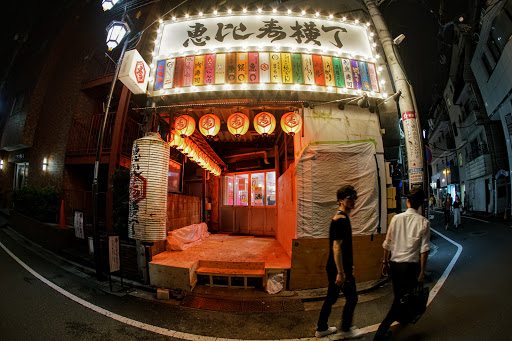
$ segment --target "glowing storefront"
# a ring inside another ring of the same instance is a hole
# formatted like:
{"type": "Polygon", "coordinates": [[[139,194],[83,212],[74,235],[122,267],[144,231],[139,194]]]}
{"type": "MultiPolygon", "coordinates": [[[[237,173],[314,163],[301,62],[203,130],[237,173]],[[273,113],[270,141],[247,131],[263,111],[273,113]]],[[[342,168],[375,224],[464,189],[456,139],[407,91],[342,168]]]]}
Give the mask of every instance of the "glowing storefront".
{"type": "MultiPolygon", "coordinates": [[[[214,164],[204,175],[205,208],[209,213],[209,227],[217,244],[231,245],[226,249],[212,248],[207,260],[206,246],[198,251],[195,259],[182,259],[179,265],[169,263],[170,250],[157,254],[150,265],[151,281],[153,285],[191,290],[204,269],[225,268],[246,263],[253,271],[282,272],[289,275],[289,289],[321,287],[326,285],[324,266],[327,256],[329,222],[337,207],[336,190],[343,184],[353,184],[360,194],[352,218],[357,281],[366,281],[380,277],[381,242],[387,225],[387,209],[394,204],[386,187],[390,182],[387,175],[379,111],[389,110],[396,116],[396,108],[384,102],[393,91],[384,62],[377,52],[377,41],[370,23],[317,14],[265,12],[218,12],[164,21],[157,30],[148,91],[154,102],[153,106],[139,109],[157,111],[171,127],[175,127],[177,118],[183,115],[190,116],[201,129],[187,138],[214,164]],[[243,254],[252,247],[260,252],[243,259],[243,254]],[[254,119],[263,112],[263,120],[254,119]],[[267,246],[255,245],[266,240],[267,246]],[[220,132],[213,129],[220,122],[220,132]],[[276,129],[264,131],[273,124],[276,129]]],[[[172,130],[166,139],[173,146],[179,149],[172,130]]],[[[156,253],[164,250],[164,245],[155,245],[156,253]]],[[[181,226],[170,226],[169,231],[181,226]]]]}

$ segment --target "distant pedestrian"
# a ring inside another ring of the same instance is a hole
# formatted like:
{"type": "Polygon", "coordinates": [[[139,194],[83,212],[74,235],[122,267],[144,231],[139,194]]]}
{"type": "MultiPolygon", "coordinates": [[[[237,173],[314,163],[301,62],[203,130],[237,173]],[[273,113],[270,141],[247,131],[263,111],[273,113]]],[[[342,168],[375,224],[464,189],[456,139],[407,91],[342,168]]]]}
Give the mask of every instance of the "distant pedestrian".
{"type": "Polygon", "coordinates": [[[430,209],[433,210],[434,208],[435,203],[435,199],[433,195],[433,193],[430,197],[430,209]]]}
{"type": "Polygon", "coordinates": [[[457,229],[460,224],[461,224],[461,217],[460,200],[458,195],[456,195],[456,197],[453,203],[454,220],[454,224],[457,229]]]}
{"type": "Polygon", "coordinates": [[[452,201],[451,194],[447,194],[447,195],[443,203],[443,207],[446,229],[448,229],[449,222],[450,218],[450,212],[452,205],[452,201]]]}
{"type": "Polygon", "coordinates": [[[329,283],[327,295],[320,312],[315,336],[320,338],[337,332],[337,327],[334,326],[328,327],[328,320],[333,306],[336,302],[341,290],[346,298],[346,303],[343,309],[340,336],[347,338],[354,338],[362,335],[363,332],[352,326],[353,315],[358,299],[356,288],[355,279],[353,275],[353,262],[352,233],[349,215],[355,204],[357,197],[357,193],[353,186],[347,185],[340,188],[337,192],[337,199],[339,203],[339,208],[331,221],[329,235],[329,255],[326,268],[329,283]]]}
{"type": "Polygon", "coordinates": [[[410,293],[415,286],[423,280],[430,247],[429,243],[430,239],[430,227],[429,220],[419,214],[418,209],[424,201],[424,191],[420,188],[413,188],[407,196],[407,203],[408,209],[404,212],[393,217],[390,223],[385,240],[383,244],[384,254],[382,273],[387,276],[390,271],[393,286],[394,298],[392,305],[388,313],[380,325],[375,336],[374,341],[384,340],[387,332],[393,322],[398,320],[401,312],[400,307],[400,300],[405,294],[410,293]]]}

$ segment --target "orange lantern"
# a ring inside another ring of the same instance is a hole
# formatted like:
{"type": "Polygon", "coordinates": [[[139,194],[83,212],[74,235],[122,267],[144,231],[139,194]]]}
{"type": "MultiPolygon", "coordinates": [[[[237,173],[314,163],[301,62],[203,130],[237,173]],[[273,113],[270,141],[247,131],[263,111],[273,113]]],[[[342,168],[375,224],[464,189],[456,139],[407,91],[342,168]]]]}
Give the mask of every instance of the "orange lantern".
{"type": "Polygon", "coordinates": [[[201,133],[205,136],[210,139],[214,137],[219,132],[220,128],[220,121],[219,117],[211,113],[202,116],[199,121],[199,129],[201,133]]]}
{"type": "Polygon", "coordinates": [[[169,140],[168,142],[171,147],[176,147],[181,144],[183,140],[179,134],[175,131],[173,130],[169,135],[169,140]]]}
{"type": "Polygon", "coordinates": [[[274,131],[276,124],[276,120],[274,116],[270,113],[268,112],[261,112],[254,117],[254,121],[253,122],[255,130],[260,134],[264,136],[266,136],[270,134],[274,131]]]}
{"type": "Polygon", "coordinates": [[[228,117],[228,119],[227,123],[228,129],[235,137],[239,137],[247,132],[249,127],[249,118],[244,114],[240,112],[236,112],[234,113],[228,117]]]}
{"type": "Polygon", "coordinates": [[[174,123],[174,127],[177,133],[183,138],[185,138],[191,135],[192,135],[195,130],[195,122],[193,118],[191,116],[187,115],[182,115],[178,117],[177,117],[174,123]]]}
{"type": "Polygon", "coordinates": [[[283,131],[287,134],[292,136],[296,133],[300,131],[302,127],[302,120],[301,116],[297,113],[293,112],[288,112],[283,115],[281,119],[281,127],[283,131]]]}

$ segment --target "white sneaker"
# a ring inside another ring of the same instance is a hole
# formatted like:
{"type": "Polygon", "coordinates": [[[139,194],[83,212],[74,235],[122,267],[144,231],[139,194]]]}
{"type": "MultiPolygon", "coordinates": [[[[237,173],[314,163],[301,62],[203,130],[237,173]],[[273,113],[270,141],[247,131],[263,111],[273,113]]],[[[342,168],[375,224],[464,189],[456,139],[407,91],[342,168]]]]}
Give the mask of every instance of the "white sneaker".
{"type": "Polygon", "coordinates": [[[315,335],[317,338],[321,338],[331,334],[333,334],[337,332],[337,328],[333,326],[334,327],[328,327],[328,329],[324,331],[318,331],[318,329],[315,333],[315,335]]]}
{"type": "Polygon", "coordinates": [[[340,330],[340,332],[335,335],[338,336],[342,338],[343,339],[354,339],[362,337],[364,333],[363,330],[356,328],[358,327],[352,326],[349,331],[345,332],[345,331],[340,330]]]}

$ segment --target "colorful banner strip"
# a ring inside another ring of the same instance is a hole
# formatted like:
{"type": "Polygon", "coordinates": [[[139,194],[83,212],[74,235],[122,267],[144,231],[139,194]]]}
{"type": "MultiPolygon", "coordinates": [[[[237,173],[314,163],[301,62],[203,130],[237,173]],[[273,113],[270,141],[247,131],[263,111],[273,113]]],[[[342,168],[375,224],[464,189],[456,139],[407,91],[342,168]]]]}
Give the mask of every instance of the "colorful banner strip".
{"type": "Polygon", "coordinates": [[[250,84],[299,84],[324,86],[380,92],[376,65],[373,63],[336,57],[299,53],[277,52],[232,52],[224,53],[182,57],[157,61],[154,91],[175,88],[192,86],[252,83],[250,84]]]}

